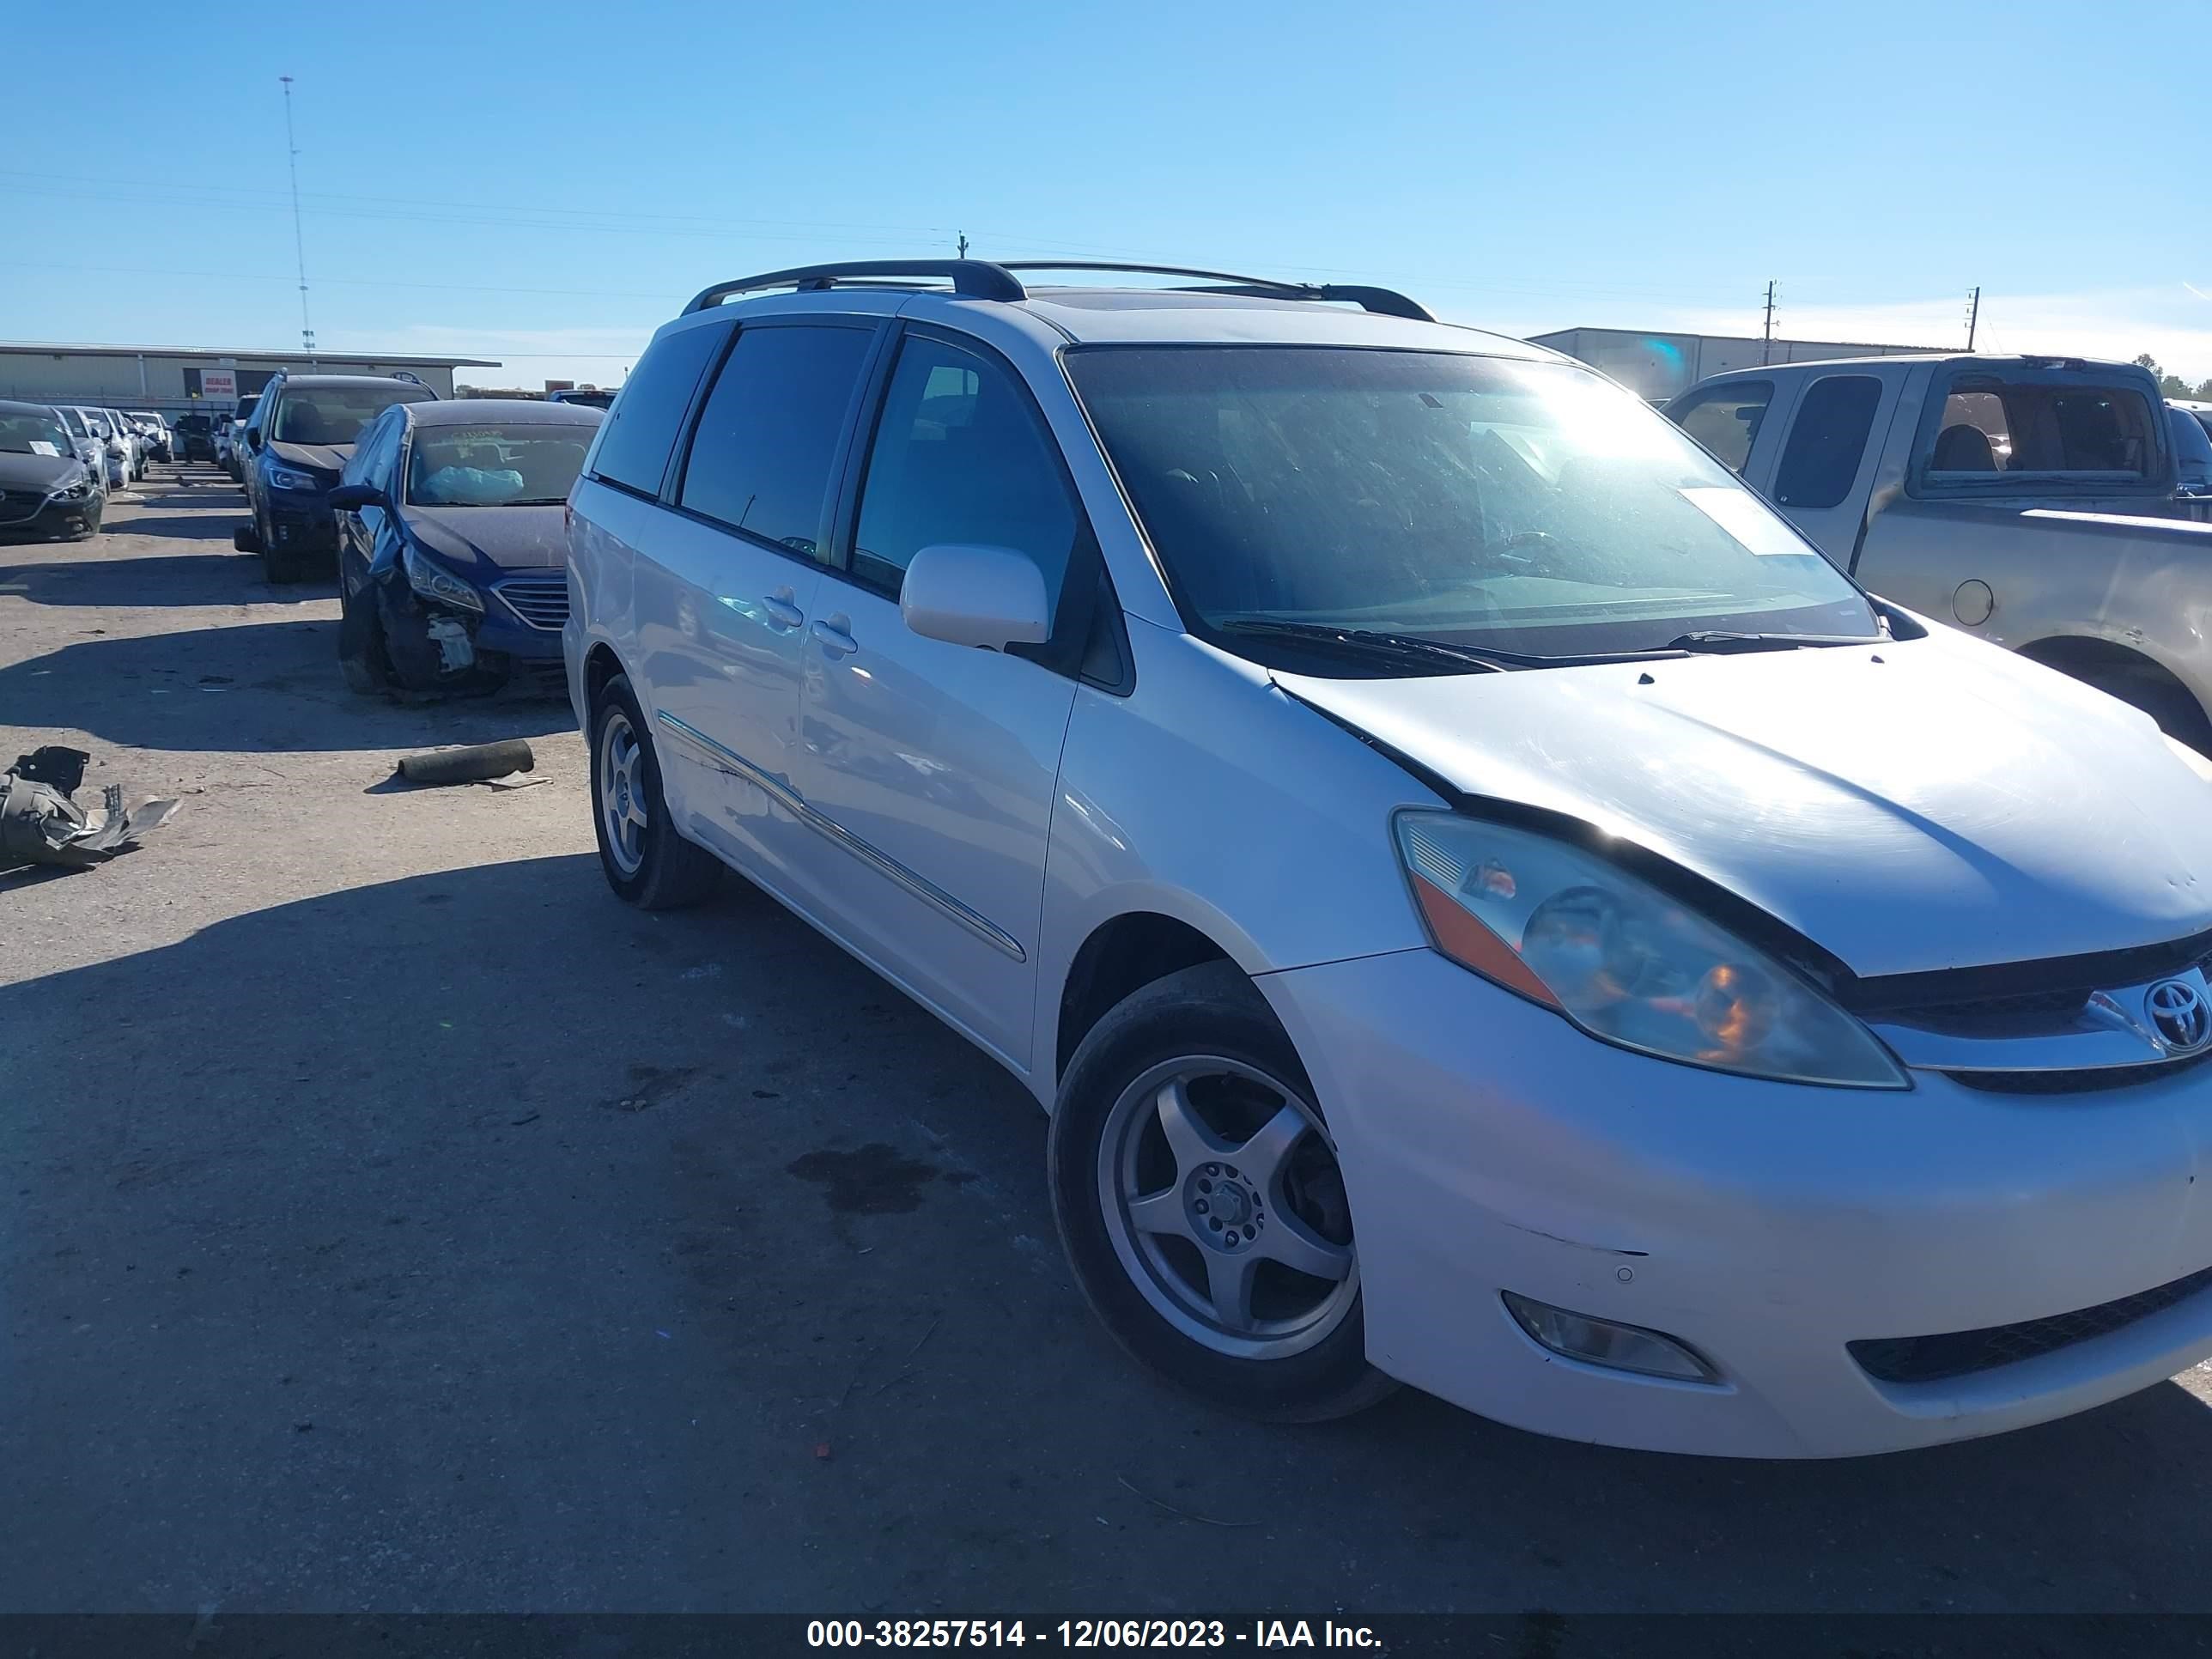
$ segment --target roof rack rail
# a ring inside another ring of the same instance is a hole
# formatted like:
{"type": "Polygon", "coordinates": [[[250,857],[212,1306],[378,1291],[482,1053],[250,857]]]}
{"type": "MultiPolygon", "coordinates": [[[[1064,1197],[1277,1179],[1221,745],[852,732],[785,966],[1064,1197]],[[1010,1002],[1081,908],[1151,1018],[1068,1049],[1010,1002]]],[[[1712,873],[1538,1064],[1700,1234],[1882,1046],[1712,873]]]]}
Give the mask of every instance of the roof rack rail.
{"type": "Polygon", "coordinates": [[[704,289],[686,306],[683,314],[689,315],[716,306],[732,295],[788,287],[801,291],[821,291],[853,280],[926,276],[950,279],[957,295],[975,299],[1018,301],[1026,297],[1023,285],[1003,267],[986,261],[971,259],[857,261],[799,267],[723,282],[704,289]]]}
{"type": "Polygon", "coordinates": [[[1368,312],[1431,323],[1437,319],[1422,304],[1395,290],[1374,286],[1296,283],[1201,269],[1126,262],[1054,261],[1006,261],[995,268],[1009,273],[1033,270],[1114,272],[1182,276],[1206,280],[1211,286],[1200,291],[1252,297],[1277,297],[1357,303],[1368,312]]]}

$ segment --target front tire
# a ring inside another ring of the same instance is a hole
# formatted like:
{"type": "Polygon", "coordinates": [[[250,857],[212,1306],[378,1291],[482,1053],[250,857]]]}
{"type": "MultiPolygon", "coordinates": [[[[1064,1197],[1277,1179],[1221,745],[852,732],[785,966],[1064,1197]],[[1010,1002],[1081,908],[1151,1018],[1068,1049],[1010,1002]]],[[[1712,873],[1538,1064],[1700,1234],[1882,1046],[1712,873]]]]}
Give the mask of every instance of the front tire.
{"type": "Polygon", "coordinates": [[[1386,1396],[1396,1385],[1367,1363],[1357,1253],[1336,1154],[1297,1054],[1257,989],[1233,964],[1216,962],[1182,970],[1142,988],[1107,1014],[1080,1044],[1066,1073],[1048,1134],[1048,1159],[1055,1222],[1081,1289],[1108,1330],[1133,1357],[1169,1382],[1224,1410],[1269,1421],[1317,1421],[1354,1413],[1386,1396]]]}
{"type": "Polygon", "coordinates": [[[725,866],[713,854],[678,835],[663,794],[660,772],[641,710],[626,676],[617,675],[602,688],[593,705],[591,735],[593,821],[602,866],[610,887],[624,902],[647,910],[678,908],[699,902],[718,886],[725,866]]]}
{"type": "Polygon", "coordinates": [[[341,616],[337,635],[337,653],[342,675],[349,689],[359,696],[379,696],[386,690],[387,681],[380,624],[374,595],[365,590],[359,597],[345,592],[341,578],[341,616]]]}

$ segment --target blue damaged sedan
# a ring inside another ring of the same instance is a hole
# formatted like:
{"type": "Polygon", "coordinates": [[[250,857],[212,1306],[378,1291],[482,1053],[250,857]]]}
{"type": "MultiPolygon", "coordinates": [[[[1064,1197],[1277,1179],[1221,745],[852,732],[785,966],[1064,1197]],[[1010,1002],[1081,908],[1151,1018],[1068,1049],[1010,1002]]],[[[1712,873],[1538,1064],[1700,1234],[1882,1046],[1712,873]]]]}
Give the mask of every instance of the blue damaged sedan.
{"type": "Polygon", "coordinates": [[[484,695],[507,688],[527,694],[565,695],[561,632],[568,613],[564,537],[564,506],[604,413],[591,406],[494,398],[395,404],[364,431],[331,500],[337,522],[342,615],[338,656],[348,684],[358,692],[424,696],[484,695]]]}

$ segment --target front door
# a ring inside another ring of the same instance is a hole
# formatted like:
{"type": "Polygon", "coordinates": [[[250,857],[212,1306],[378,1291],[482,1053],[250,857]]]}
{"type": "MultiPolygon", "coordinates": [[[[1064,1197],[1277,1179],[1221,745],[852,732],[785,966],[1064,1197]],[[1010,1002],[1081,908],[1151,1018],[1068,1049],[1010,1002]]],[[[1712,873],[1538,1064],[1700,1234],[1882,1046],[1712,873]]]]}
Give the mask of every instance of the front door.
{"type": "Polygon", "coordinates": [[[916,327],[906,333],[885,389],[842,558],[824,574],[808,628],[796,778],[814,830],[806,856],[805,902],[869,959],[1019,1070],[1028,1069],[1045,859],[1061,748],[1073,702],[1077,657],[1097,588],[1088,534],[1055,446],[1019,376],[994,353],[916,327]],[[905,627],[897,600],[903,572],[917,550],[940,543],[1012,547],[1036,561],[1054,604],[1055,633],[1047,645],[988,652],[921,637],[905,627]]]}

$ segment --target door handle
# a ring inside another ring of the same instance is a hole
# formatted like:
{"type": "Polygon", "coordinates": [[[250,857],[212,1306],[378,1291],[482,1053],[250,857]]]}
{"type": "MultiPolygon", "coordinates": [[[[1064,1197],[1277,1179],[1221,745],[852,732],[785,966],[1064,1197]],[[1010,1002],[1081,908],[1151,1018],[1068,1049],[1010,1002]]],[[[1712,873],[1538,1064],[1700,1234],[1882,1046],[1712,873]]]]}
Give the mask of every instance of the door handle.
{"type": "Polygon", "coordinates": [[[841,615],[814,622],[810,630],[813,638],[833,657],[842,657],[858,651],[857,642],[845,629],[849,626],[848,619],[841,615]]]}
{"type": "Polygon", "coordinates": [[[795,596],[793,589],[785,587],[766,596],[762,600],[762,609],[772,626],[787,631],[798,629],[805,621],[804,612],[792,601],[795,596]]]}

